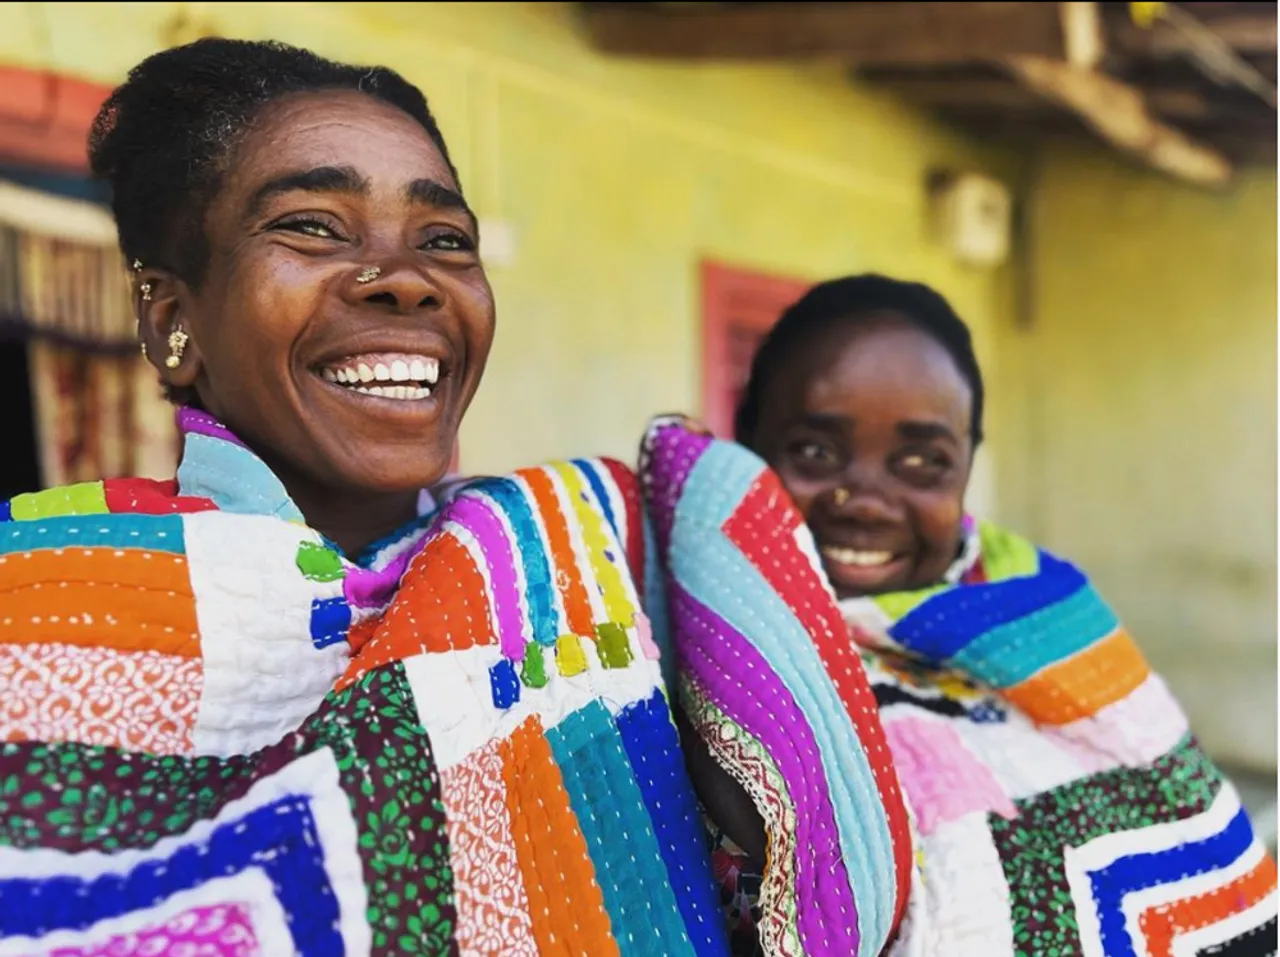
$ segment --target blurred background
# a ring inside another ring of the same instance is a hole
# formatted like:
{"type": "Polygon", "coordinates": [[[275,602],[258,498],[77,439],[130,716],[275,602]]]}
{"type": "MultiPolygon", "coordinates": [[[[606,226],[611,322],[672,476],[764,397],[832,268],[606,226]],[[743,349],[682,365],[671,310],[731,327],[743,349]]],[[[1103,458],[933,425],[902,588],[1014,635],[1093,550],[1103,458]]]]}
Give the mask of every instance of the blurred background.
{"type": "Polygon", "coordinates": [[[1014,527],[1088,568],[1190,712],[1203,743],[1237,777],[1268,838],[1275,837],[1277,391],[1276,3],[0,3],[0,12],[0,390],[8,415],[0,494],[112,474],[170,475],[177,451],[171,413],[139,357],[106,195],[86,179],[84,137],[98,105],[130,67],[154,51],[208,35],[286,40],[338,59],[389,65],[426,90],[477,213],[501,322],[488,374],[461,436],[461,469],[486,473],[565,454],[604,453],[630,459],[648,416],[685,410],[724,430],[754,342],[811,281],[868,269],[935,285],[973,327],[989,386],[989,438],[970,494],[972,510],[1014,527]]]}

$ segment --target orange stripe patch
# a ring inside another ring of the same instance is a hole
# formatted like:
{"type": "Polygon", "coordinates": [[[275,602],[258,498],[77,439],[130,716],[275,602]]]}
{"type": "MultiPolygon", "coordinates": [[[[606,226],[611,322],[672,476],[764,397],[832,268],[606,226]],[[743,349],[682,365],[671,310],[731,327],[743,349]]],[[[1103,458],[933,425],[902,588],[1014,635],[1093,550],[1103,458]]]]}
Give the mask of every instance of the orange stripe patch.
{"type": "Polygon", "coordinates": [[[1264,855],[1255,868],[1228,884],[1204,894],[1149,908],[1140,915],[1139,922],[1142,933],[1146,937],[1151,957],[1173,957],[1173,942],[1175,937],[1196,931],[1241,912],[1258,903],[1277,886],[1277,867],[1269,856],[1264,855]]]}
{"type": "Polygon", "coordinates": [[[520,474],[528,485],[535,499],[546,530],[550,549],[555,566],[557,585],[566,614],[568,632],[579,635],[594,635],[594,617],[590,602],[580,575],[568,527],[559,497],[556,493],[550,476],[543,469],[530,469],[520,474]]]}
{"type": "Polygon", "coordinates": [[[1134,642],[1121,628],[1108,637],[1065,661],[1055,664],[1004,692],[1007,699],[1038,723],[1059,726],[1092,716],[1105,707],[1121,700],[1138,688],[1149,675],[1149,667],[1134,642]]]}
{"type": "Polygon", "coordinates": [[[139,549],[67,548],[0,555],[0,642],[16,644],[59,643],[76,646],[93,646],[125,651],[149,651],[195,658],[201,653],[194,599],[185,556],[139,549]]]}
{"type": "Polygon", "coordinates": [[[454,534],[444,532],[427,542],[421,554],[413,559],[393,602],[370,636],[370,624],[362,623],[352,627],[353,646],[359,650],[336,686],[344,689],[369,670],[420,654],[453,651],[497,643],[486,598],[487,589],[471,555],[454,534]],[[440,587],[438,582],[449,582],[447,587],[440,587]]]}
{"type": "Polygon", "coordinates": [[[537,718],[529,718],[501,746],[504,782],[514,841],[533,920],[533,930],[539,954],[571,957],[619,954],[594,870],[560,773],[537,718]]]}

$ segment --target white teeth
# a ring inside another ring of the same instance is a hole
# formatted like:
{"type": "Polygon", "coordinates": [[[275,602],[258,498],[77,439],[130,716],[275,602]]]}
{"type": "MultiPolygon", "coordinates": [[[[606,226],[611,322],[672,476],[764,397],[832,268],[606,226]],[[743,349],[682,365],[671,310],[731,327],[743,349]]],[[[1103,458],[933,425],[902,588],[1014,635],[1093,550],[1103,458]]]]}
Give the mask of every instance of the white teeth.
{"type": "Polygon", "coordinates": [[[371,366],[363,362],[345,368],[325,367],[319,371],[326,381],[346,385],[358,391],[380,396],[409,399],[420,399],[430,395],[430,388],[439,380],[439,360],[423,356],[392,360],[391,364],[375,363],[371,366]],[[396,392],[391,383],[403,387],[403,394],[396,392]],[[378,391],[379,386],[368,386],[375,382],[379,383],[382,391],[378,391]]]}
{"type": "Polygon", "coordinates": [[[398,400],[413,401],[428,398],[431,394],[431,390],[427,388],[408,386],[372,386],[360,385],[352,387],[351,391],[378,397],[398,400]]]}
{"type": "Polygon", "coordinates": [[[863,567],[874,567],[887,564],[893,560],[893,553],[884,551],[863,551],[840,547],[830,546],[822,549],[824,555],[838,563],[863,567]]]}

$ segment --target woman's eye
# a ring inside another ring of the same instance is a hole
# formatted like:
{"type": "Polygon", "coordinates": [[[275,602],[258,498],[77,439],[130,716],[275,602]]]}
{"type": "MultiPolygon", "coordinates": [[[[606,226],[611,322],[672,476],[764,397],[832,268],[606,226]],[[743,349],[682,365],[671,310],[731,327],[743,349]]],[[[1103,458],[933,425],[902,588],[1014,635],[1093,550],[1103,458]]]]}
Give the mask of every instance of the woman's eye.
{"type": "Polygon", "coordinates": [[[424,248],[446,252],[469,252],[474,250],[475,244],[464,234],[449,232],[435,235],[429,238],[424,244],[424,248]]]}
{"type": "Polygon", "coordinates": [[[898,470],[907,479],[914,482],[932,482],[940,480],[948,471],[951,461],[944,455],[937,453],[913,452],[902,455],[897,461],[898,470]]]}
{"type": "Polygon", "coordinates": [[[294,220],[281,223],[279,227],[285,229],[309,236],[326,239],[339,239],[337,232],[326,224],[316,220],[294,220]]]}
{"type": "Polygon", "coordinates": [[[791,446],[790,455],[799,464],[810,467],[826,467],[835,463],[836,455],[830,447],[822,443],[810,441],[800,441],[791,446]]]}
{"type": "Polygon", "coordinates": [[[812,460],[821,460],[827,455],[827,451],[821,446],[816,443],[803,443],[797,447],[797,455],[803,459],[812,460]]]}

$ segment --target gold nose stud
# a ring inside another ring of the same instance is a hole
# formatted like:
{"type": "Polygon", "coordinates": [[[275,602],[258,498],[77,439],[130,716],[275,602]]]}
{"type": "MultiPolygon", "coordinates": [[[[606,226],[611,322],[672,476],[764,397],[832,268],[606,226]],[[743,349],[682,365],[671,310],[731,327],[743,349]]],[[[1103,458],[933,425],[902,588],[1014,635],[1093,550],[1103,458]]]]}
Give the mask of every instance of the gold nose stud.
{"type": "Polygon", "coordinates": [[[366,284],[373,281],[381,275],[381,268],[373,265],[362,270],[356,278],[356,282],[362,284],[366,284]]]}
{"type": "Polygon", "coordinates": [[[850,497],[850,493],[847,488],[839,487],[833,491],[833,502],[836,507],[842,507],[847,503],[850,497]]]}

